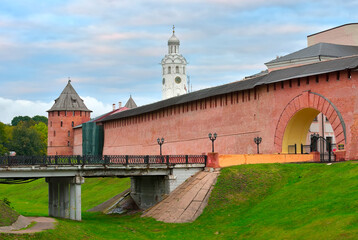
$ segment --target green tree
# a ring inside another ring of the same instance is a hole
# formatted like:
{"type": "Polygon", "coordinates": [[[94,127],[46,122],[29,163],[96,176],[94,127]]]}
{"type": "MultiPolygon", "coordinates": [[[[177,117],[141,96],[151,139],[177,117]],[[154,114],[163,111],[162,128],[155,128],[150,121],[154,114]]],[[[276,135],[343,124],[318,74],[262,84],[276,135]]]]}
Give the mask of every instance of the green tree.
{"type": "Polygon", "coordinates": [[[5,154],[9,152],[7,151],[9,151],[7,147],[8,145],[8,138],[6,134],[5,126],[7,126],[4,123],[0,122],[0,155],[4,155],[5,154]]]}
{"type": "Polygon", "coordinates": [[[33,120],[28,116],[17,116],[13,118],[11,122],[12,127],[13,126],[17,126],[20,122],[27,122],[33,120]]]}
{"type": "Polygon", "coordinates": [[[40,152],[40,155],[45,155],[47,154],[47,150],[48,134],[48,129],[47,124],[46,124],[42,121],[38,123],[31,127],[32,128],[34,129],[39,133],[42,144],[42,148],[40,152]]]}
{"type": "Polygon", "coordinates": [[[47,125],[48,123],[48,118],[44,116],[41,116],[37,115],[33,117],[32,116],[32,120],[33,120],[37,123],[38,123],[42,122],[47,125]]]}
{"type": "Polygon", "coordinates": [[[31,122],[21,122],[21,121],[16,125],[18,126],[14,127],[12,137],[13,137],[11,147],[12,145],[12,150],[14,150],[15,151],[17,155],[44,155],[44,149],[46,149],[46,143],[45,145],[43,141],[41,141],[41,135],[36,129],[31,127],[31,122]]]}

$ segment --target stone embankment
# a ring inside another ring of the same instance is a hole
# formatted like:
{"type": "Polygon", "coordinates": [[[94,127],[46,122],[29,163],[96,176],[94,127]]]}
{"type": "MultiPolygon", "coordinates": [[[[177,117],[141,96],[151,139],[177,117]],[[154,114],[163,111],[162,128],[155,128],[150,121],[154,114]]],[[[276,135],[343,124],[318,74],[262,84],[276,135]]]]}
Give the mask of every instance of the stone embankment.
{"type": "Polygon", "coordinates": [[[217,178],[219,174],[219,171],[207,172],[209,171],[203,171],[198,173],[191,177],[182,184],[171,193],[168,197],[145,212],[142,216],[145,217],[152,217],[159,221],[171,223],[178,223],[191,222],[195,220],[200,215],[207,204],[210,194],[216,182],[217,178]]]}

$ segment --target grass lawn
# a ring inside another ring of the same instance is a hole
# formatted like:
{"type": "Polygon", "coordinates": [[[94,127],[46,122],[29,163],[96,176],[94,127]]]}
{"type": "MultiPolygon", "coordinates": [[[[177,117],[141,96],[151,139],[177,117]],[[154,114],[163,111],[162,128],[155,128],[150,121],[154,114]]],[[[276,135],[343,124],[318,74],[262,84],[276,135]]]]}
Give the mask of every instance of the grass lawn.
{"type": "MultiPolygon", "coordinates": [[[[22,236],[0,235],[0,239],[151,239],[358,239],[358,162],[346,162],[329,165],[323,164],[268,164],[244,165],[222,169],[221,174],[209,200],[209,204],[202,215],[193,223],[177,224],[168,224],[156,221],[150,218],[141,218],[139,214],[128,216],[113,215],[109,216],[97,213],[88,213],[84,211],[113,196],[128,187],[129,179],[87,179],[83,187],[83,222],[78,222],[58,219],[59,223],[57,229],[29,236],[22,236]]],[[[25,215],[47,215],[47,186],[43,179],[32,183],[21,185],[0,185],[0,198],[7,197],[18,212],[25,215]]]]}

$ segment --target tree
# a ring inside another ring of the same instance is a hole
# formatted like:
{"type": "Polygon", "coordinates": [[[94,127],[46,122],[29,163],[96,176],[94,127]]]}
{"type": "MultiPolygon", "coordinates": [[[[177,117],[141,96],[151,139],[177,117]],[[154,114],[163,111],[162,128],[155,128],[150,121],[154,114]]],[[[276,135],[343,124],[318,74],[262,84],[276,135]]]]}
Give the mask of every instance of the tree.
{"type": "Polygon", "coordinates": [[[8,143],[8,137],[6,135],[5,127],[6,125],[4,123],[0,122],[0,155],[6,155],[4,154],[8,153],[8,147],[7,149],[8,143]]]}
{"type": "Polygon", "coordinates": [[[48,134],[48,129],[47,124],[46,124],[42,121],[38,123],[31,127],[32,128],[34,129],[39,133],[42,144],[42,148],[40,152],[40,155],[45,155],[47,154],[47,150],[48,134]]]}
{"type": "Polygon", "coordinates": [[[24,122],[31,121],[32,119],[28,116],[17,116],[13,118],[11,122],[12,127],[13,126],[17,126],[21,121],[24,122]]]}
{"type": "Polygon", "coordinates": [[[45,145],[43,141],[41,141],[41,135],[36,129],[31,127],[31,123],[29,122],[19,122],[13,130],[12,149],[13,150],[15,151],[17,155],[25,155],[29,156],[34,155],[44,155],[46,152],[46,143],[45,145]]]}
{"type": "Polygon", "coordinates": [[[33,117],[32,116],[32,120],[33,120],[37,123],[38,123],[42,122],[47,125],[48,123],[48,118],[44,116],[41,116],[37,115],[33,117]]]}

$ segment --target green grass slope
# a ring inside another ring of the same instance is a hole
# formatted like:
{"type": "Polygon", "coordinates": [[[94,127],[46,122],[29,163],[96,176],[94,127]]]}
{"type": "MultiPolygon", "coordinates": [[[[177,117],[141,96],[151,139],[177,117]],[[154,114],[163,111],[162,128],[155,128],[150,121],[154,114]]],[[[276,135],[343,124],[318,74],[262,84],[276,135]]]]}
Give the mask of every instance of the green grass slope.
{"type": "MultiPolygon", "coordinates": [[[[209,200],[209,204],[202,215],[193,223],[177,224],[168,224],[156,221],[150,218],[141,218],[140,215],[122,216],[117,215],[109,216],[98,213],[91,213],[83,212],[83,222],[77,222],[66,220],[60,220],[57,229],[29,236],[20,236],[0,235],[0,239],[117,239],[121,238],[128,239],[358,239],[358,162],[346,162],[329,165],[323,164],[267,164],[245,165],[222,169],[221,174],[209,200]]],[[[16,186],[18,193],[7,197],[14,203],[15,208],[20,207],[19,213],[47,215],[47,200],[46,192],[38,198],[23,200],[23,195],[31,196],[22,189],[28,186],[16,186]],[[26,208],[26,201],[39,207],[31,209],[26,208]]],[[[91,179],[83,189],[83,202],[84,210],[90,208],[95,203],[85,199],[90,196],[94,198],[103,191],[113,191],[112,184],[106,183],[106,179],[100,184],[95,179],[91,179]],[[88,191],[92,191],[92,185],[99,185],[100,189],[89,194],[88,191]]],[[[7,192],[12,186],[0,186],[0,196],[7,192]]],[[[45,183],[39,181],[31,184],[42,184],[45,188],[45,183]]]]}
{"type": "Polygon", "coordinates": [[[15,222],[17,219],[19,215],[18,213],[9,206],[2,201],[0,201],[0,227],[3,226],[8,226],[15,222]]]}

